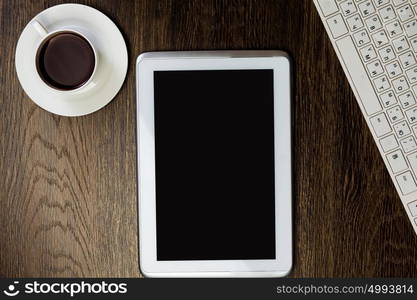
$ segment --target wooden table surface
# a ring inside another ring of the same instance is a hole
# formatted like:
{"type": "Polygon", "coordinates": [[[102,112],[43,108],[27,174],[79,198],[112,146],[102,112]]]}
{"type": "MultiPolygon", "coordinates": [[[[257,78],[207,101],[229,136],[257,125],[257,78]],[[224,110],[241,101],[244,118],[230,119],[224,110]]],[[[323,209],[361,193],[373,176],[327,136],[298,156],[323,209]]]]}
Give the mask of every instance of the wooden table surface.
{"type": "Polygon", "coordinates": [[[248,49],[279,49],[288,51],[294,60],[294,103],[295,115],[294,142],[294,260],[293,277],[360,277],[417,276],[417,240],[344,75],[311,0],[212,0],[74,1],[92,6],[106,14],[118,25],[124,36],[129,50],[129,68],[125,83],[116,98],[102,110],[87,116],[75,118],[60,117],[44,111],[29,100],[18,82],[14,64],[15,46],[20,33],[31,18],[44,9],[65,1],[50,1],[0,0],[0,277],[141,277],[138,266],[135,110],[135,58],[143,51],[169,50],[248,49]]]}

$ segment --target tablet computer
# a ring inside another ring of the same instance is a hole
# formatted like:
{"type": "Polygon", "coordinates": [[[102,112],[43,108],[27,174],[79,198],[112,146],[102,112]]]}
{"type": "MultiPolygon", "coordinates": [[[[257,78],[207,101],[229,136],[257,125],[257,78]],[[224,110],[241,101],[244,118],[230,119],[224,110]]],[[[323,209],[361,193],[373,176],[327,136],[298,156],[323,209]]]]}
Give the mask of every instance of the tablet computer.
{"type": "Polygon", "coordinates": [[[141,54],[137,60],[137,121],[138,165],[138,212],[140,269],[145,276],[156,277],[275,277],[287,275],[292,265],[292,216],[291,143],[290,62],[286,53],[278,51],[215,51],[211,52],[158,52],[141,54]]]}

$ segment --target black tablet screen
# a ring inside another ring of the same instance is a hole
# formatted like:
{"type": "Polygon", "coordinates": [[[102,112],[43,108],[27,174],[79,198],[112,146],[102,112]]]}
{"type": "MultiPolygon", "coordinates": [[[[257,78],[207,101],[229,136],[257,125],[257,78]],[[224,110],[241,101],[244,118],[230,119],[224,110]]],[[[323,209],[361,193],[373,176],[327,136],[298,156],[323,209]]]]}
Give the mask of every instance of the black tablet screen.
{"type": "Polygon", "coordinates": [[[275,241],[274,132],[273,97],[273,70],[206,70],[202,71],[154,71],[156,195],[157,260],[223,260],[246,259],[275,259],[275,241]]]}

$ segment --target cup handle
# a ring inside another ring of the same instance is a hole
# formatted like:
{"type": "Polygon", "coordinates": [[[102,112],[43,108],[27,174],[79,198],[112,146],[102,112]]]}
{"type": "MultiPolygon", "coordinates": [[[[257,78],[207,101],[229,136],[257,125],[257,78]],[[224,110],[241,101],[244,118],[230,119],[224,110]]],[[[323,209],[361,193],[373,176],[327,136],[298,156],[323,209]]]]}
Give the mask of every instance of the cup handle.
{"type": "Polygon", "coordinates": [[[31,24],[32,24],[32,25],[41,37],[47,36],[48,32],[42,24],[35,20],[33,20],[31,24]]]}

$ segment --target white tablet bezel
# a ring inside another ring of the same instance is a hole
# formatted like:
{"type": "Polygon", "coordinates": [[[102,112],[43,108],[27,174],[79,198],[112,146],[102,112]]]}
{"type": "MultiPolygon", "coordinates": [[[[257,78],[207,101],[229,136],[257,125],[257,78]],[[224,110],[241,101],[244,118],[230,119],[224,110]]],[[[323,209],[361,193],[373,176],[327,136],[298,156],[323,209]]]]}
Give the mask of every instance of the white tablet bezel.
{"type": "Polygon", "coordinates": [[[138,166],[138,212],[140,268],[142,273],[146,276],[155,277],[276,277],[288,274],[292,266],[292,204],[291,145],[291,100],[290,61],[286,53],[279,51],[214,51],[210,52],[157,52],[141,54],[138,58],[136,67],[137,85],[137,122],[138,166]],[[275,161],[276,259],[260,260],[200,260],[178,261],[156,261],[156,218],[155,195],[155,155],[154,132],[154,107],[153,72],[160,70],[226,70],[229,69],[274,69],[274,101],[275,161]]]}

